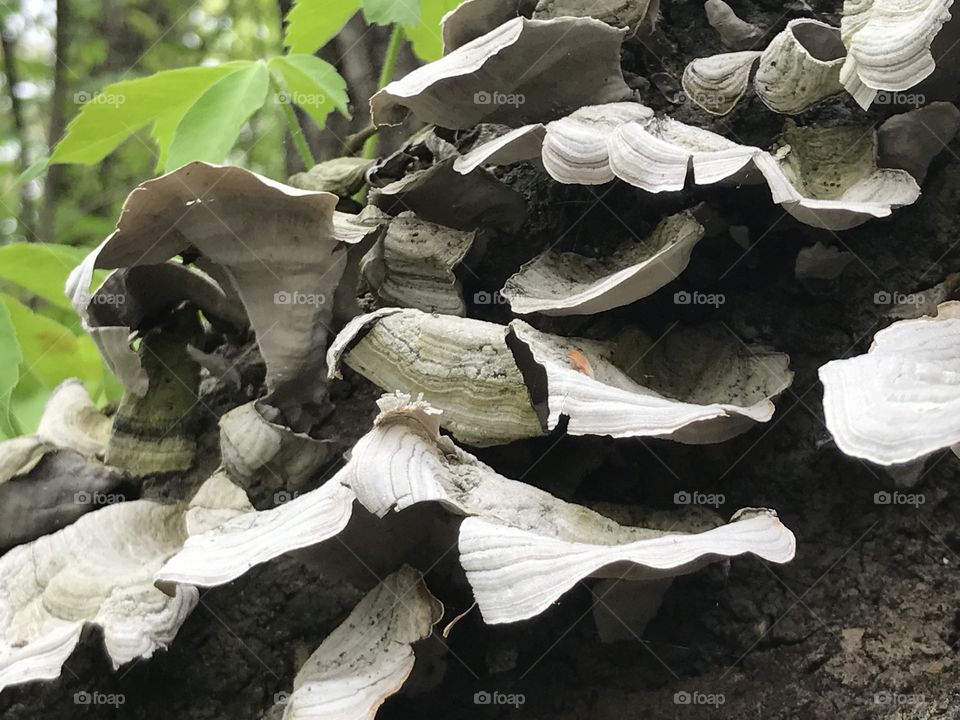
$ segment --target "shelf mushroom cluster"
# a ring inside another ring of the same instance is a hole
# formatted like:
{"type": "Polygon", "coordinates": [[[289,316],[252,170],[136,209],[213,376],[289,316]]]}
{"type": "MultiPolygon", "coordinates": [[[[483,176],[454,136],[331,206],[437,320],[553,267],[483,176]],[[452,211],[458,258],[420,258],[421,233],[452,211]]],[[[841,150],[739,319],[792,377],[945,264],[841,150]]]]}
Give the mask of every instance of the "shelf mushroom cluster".
{"type": "MultiPolygon", "coordinates": [[[[100,626],[114,667],[169,645],[199,598],[198,587],[220,586],[285,553],[384,532],[390,520],[433,508],[416,533],[427,542],[452,528],[464,581],[488,624],[535,618],[584,578],[619,578],[661,598],[666,582],[709,563],[748,553],[778,564],[793,559],[796,539],[771,509],[744,507],[727,522],[677,512],[668,526],[652,518],[629,523],[607,508],[588,508],[501,474],[463,448],[499,445],[557,432],[618,438],[651,437],[691,444],[720,443],[770,420],[793,378],[787,355],[758,343],[744,343],[723,324],[674,329],[658,341],[632,326],[598,339],[543,332],[539,316],[595,315],[654,295],[683,272],[706,229],[696,210],[678,211],[601,259],[550,250],[530,259],[508,278],[501,293],[517,317],[503,325],[472,318],[459,275],[487,232],[518,234],[527,203],[485,167],[529,161],[561,184],[596,185],[620,180],[653,195],[713,184],[767,183],[773,201],[803,223],[836,231],[853,227],[915,202],[937,143],[906,151],[903,136],[922,123],[941,144],[955,135],[960,118],[952,105],[924,108],[880,128],[787,126],[768,151],[653,112],[625,82],[619,63],[626,36],[652,32],[658,2],[580,4],[555,0],[468,0],[444,19],[445,56],[386,86],[370,100],[375,124],[399,123],[409,112],[432,126],[388,159],[300,176],[298,183],[368,180],[370,204],[357,214],[339,212],[337,194],[285,185],[239,168],[193,163],[139,186],[127,199],[115,231],[73,272],[66,287],[81,320],[131,398],[149,397],[158,387],[134,341],[174,309],[188,307],[222,337],[253,338],[266,369],[265,393],[224,412],[219,420],[220,464],[189,501],[131,500],[73,509],[64,492],[103,493],[115,487],[123,473],[106,463],[118,423],[97,411],[75,382],[56,390],[35,436],[0,443],[0,519],[12,506],[43,510],[1,536],[0,613],[0,686],[57,677],[86,625],[100,626]],[[331,387],[346,366],[383,390],[378,415],[331,479],[273,508],[255,510],[246,492],[267,474],[288,488],[304,489],[335,456],[333,440],[316,436],[331,387]],[[496,136],[460,155],[452,133],[482,123],[505,124],[496,136]],[[100,268],[113,271],[97,289],[90,286],[100,268]]],[[[847,1],[839,30],[814,19],[794,19],[761,50],[765,30],[739,19],[722,0],[706,0],[706,16],[733,52],[692,61],[683,76],[686,92],[713,114],[730,112],[752,83],[768,109],[792,115],[845,88],[865,107],[879,91],[908,89],[934,71],[929,46],[949,15],[950,0],[922,0],[899,12],[897,0],[847,1]]],[[[826,423],[844,452],[882,464],[902,463],[960,443],[957,343],[960,312],[948,302],[936,317],[904,320],[879,333],[869,354],[824,365],[826,423]]],[[[301,668],[281,709],[285,720],[325,716],[368,718],[410,675],[417,649],[445,612],[418,572],[401,557],[301,668]]],[[[847,261],[816,245],[796,266],[804,277],[831,281],[847,261]]]]}

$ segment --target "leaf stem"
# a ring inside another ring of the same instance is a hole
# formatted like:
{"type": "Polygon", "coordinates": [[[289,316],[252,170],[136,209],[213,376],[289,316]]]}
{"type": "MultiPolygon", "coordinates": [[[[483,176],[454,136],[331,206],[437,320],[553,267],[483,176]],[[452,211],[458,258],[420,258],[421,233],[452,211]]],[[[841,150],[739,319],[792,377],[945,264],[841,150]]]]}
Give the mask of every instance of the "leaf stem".
{"type": "MultiPolygon", "coordinates": [[[[304,165],[304,170],[310,170],[316,163],[314,158],[305,139],[302,128],[293,109],[292,103],[280,99],[279,104],[295,146],[304,165]]],[[[283,91],[272,76],[270,82],[275,95],[279,99],[283,91]]]]}
{"type": "MultiPolygon", "coordinates": [[[[392,80],[400,48],[405,37],[404,29],[398,24],[394,24],[392,30],[384,57],[381,71],[378,82],[378,89],[382,89],[392,80]]],[[[378,136],[376,134],[368,138],[364,145],[363,158],[373,159],[377,153],[378,136]]]]}

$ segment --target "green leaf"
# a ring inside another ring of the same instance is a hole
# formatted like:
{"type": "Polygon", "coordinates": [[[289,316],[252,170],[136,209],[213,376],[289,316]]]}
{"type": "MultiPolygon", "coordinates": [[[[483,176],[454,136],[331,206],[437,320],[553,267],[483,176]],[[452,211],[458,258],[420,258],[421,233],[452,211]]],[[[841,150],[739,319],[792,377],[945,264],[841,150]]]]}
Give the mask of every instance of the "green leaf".
{"type": "Polygon", "coordinates": [[[71,377],[77,377],[88,384],[96,385],[102,382],[103,372],[99,356],[93,343],[82,342],[67,328],[52,319],[35,312],[11,296],[0,296],[14,328],[21,351],[21,377],[30,376],[50,391],[64,380],[71,377]]]}
{"type": "Polygon", "coordinates": [[[290,54],[312,54],[336,36],[347,22],[360,8],[360,0],[296,0],[286,19],[284,45],[289,48],[290,54]]]}
{"type": "Polygon", "coordinates": [[[259,61],[221,78],[208,87],[196,100],[183,116],[176,128],[165,164],[167,171],[196,160],[221,162],[234,145],[244,124],[264,104],[269,84],[269,73],[265,63],[259,61]]]}
{"type": "Polygon", "coordinates": [[[128,137],[151,123],[155,123],[153,135],[163,156],[173,136],[173,129],[197,98],[213,83],[225,76],[249,65],[250,61],[241,61],[217,66],[192,67],[160,72],[146,77],[110,84],[97,96],[82,91],[75,94],[75,101],[84,103],[81,111],[69,124],[65,135],[56,146],[49,160],[53,164],[96,164],[115,149],[128,137]]]}
{"type": "Polygon", "coordinates": [[[349,100],[345,81],[332,65],[312,55],[289,55],[271,59],[270,68],[276,70],[282,78],[286,92],[276,98],[280,102],[291,102],[299,106],[312,117],[319,127],[323,127],[327,117],[332,110],[336,109],[347,118],[351,117],[348,108],[349,100]]]}
{"type": "Polygon", "coordinates": [[[78,265],[87,253],[85,249],[62,245],[34,243],[14,243],[0,247],[0,280],[5,280],[16,284],[33,294],[54,305],[72,312],[72,307],[64,291],[66,280],[72,269],[78,265]]]}
{"type": "Polygon", "coordinates": [[[423,61],[430,62],[442,58],[442,39],[440,25],[440,21],[445,14],[460,5],[463,0],[420,0],[419,13],[419,21],[415,24],[405,25],[404,29],[407,37],[411,43],[414,54],[423,61]]]}
{"type": "Polygon", "coordinates": [[[41,175],[48,168],[49,161],[49,157],[42,157],[35,161],[17,177],[14,183],[13,189],[18,190],[41,175]]]}
{"type": "Polygon", "coordinates": [[[419,21],[420,13],[419,0],[362,0],[362,6],[364,17],[368,24],[387,25],[397,24],[416,25],[419,21]]]}
{"type": "Polygon", "coordinates": [[[19,365],[22,357],[14,326],[5,304],[0,303],[0,438],[8,438],[16,434],[11,422],[10,402],[12,393],[19,380],[19,365]]]}

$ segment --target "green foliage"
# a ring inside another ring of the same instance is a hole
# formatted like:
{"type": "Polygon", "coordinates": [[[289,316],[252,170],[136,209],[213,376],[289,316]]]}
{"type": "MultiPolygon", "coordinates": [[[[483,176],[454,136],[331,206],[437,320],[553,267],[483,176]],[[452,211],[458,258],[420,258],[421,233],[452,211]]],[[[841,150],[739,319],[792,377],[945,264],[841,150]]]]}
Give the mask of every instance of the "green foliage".
{"type": "Polygon", "coordinates": [[[19,366],[22,358],[14,327],[9,312],[4,304],[0,303],[0,439],[14,436],[17,432],[14,426],[10,409],[11,396],[19,380],[19,366]]]}
{"type": "Polygon", "coordinates": [[[386,25],[400,24],[405,26],[418,24],[419,19],[419,0],[363,0],[362,10],[365,19],[369,24],[386,25]]]}
{"type": "MultiPolygon", "coordinates": [[[[63,290],[67,276],[86,253],[83,249],[56,245],[16,243],[0,247],[0,291],[0,322],[0,438],[35,430],[47,396],[63,380],[76,377],[83,381],[92,397],[100,403],[119,398],[120,388],[104,365],[92,340],[83,331],[63,290]]],[[[99,272],[96,280],[102,280],[104,274],[99,272]]]]}
{"type": "Polygon", "coordinates": [[[361,0],[296,0],[293,7],[287,15],[284,39],[284,44],[292,54],[312,54],[325,45],[338,34],[343,27],[360,8],[361,0]]]}
{"type": "Polygon", "coordinates": [[[204,89],[180,120],[174,133],[164,168],[169,171],[194,160],[221,162],[235,143],[243,126],[255,112],[262,107],[266,99],[269,82],[269,75],[265,62],[259,61],[246,64],[242,68],[219,79],[204,89]]]}
{"type": "Polygon", "coordinates": [[[83,249],[59,245],[24,243],[15,243],[0,247],[0,280],[17,285],[32,294],[53,305],[72,312],[72,307],[64,292],[64,287],[69,273],[82,259],[87,253],[83,249]]]}
{"type": "Polygon", "coordinates": [[[405,25],[405,34],[410,41],[415,55],[422,60],[429,62],[442,57],[442,38],[440,28],[440,21],[445,14],[460,5],[463,0],[421,0],[419,8],[419,21],[414,25],[405,25]]]}
{"type": "Polygon", "coordinates": [[[295,54],[272,58],[268,66],[280,75],[287,92],[277,99],[282,102],[292,102],[302,108],[321,127],[325,124],[327,116],[335,109],[347,118],[351,117],[348,108],[348,99],[346,83],[333,66],[319,58],[312,55],[295,54]]]}
{"type": "Polygon", "coordinates": [[[277,56],[268,61],[237,61],[214,67],[196,67],[161,72],[142,78],[107,85],[103,92],[88,99],[79,114],[68,126],[67,133],[49,158],[51,163],[96,164],[125,140],[152,123],[152,136],[158,147],[158,169],[168,171],[194,160],[221,162],[235,145],[243,127],[267,101],[272,69],[276,71],[272,79],[279,88],[275,100],[297,104],[322,127],[331,111],[336,109],[349,118],[346,83],[331,65],[310,55],[277,56]]]}
{"type": "Polygon", "coordinates": [[[312,54],[332,40],[352,16],[361,8],[367,23],[385,25],[400,24],[411,41],[413,50],[417,57],[428,62],[438,59],[442,54],[442,42],[440,28],[440,21],[444,14],[459,5],[462,0],[296,0],[293,8],[287,16],[284,43],[292,53],[312,54]]]}
{"type": "Polygon", "coordinates": [[[130,136],[146,126],[153,124],[152,134],[160,149],[161,157],[165,156],[180,121],[205,90],[222,77],[238,70],[246,63],[227,63],[219,66],[186,68],[159,72],[146,77],[110,84],[97,95],[78,94],[84,104],[79,115],[69,124],[66,135],[57,145],[49,160],[53,163],[96,164],[130,136]]]}

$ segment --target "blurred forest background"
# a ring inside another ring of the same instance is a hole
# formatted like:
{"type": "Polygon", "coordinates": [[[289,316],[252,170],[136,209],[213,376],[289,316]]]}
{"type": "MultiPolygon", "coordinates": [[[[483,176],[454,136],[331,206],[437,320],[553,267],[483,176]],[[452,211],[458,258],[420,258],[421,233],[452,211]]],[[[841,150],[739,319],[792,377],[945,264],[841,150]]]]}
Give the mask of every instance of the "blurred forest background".
{"type": "MultiPolygon", "coordinates": [[[[381,84],[440,54],[440,17],[459,0],[199,0],[10,0],[1,4],[0,149],[0,439],[33,430],[49,391],[66,377],[80,377],[100,404],[118,398],[120,393],[61,290],[71,268],[113,229],[126,195],[139,183],[185,161],[196,159],[237,164],[281,181],[319,161],[361,151],[359,146],[344,147],[348,137],[369,127],[368,99],[381,84]]],[[[378,139],[380,152],[393,148],[411,129],[401,127],[378,139]]],[[[368,142],[365,153],[378,150],[368,142]]]]}

